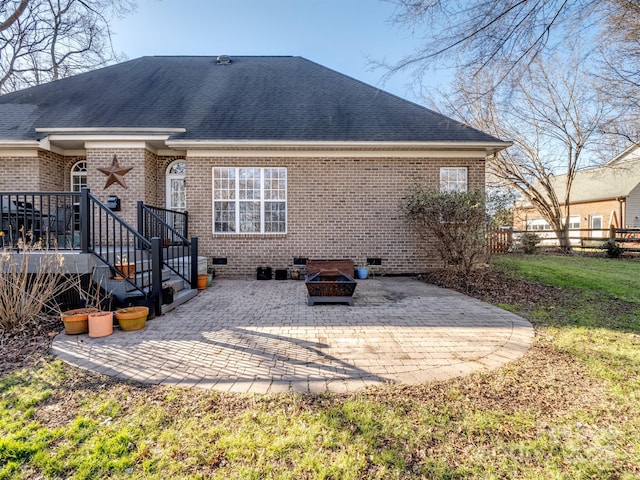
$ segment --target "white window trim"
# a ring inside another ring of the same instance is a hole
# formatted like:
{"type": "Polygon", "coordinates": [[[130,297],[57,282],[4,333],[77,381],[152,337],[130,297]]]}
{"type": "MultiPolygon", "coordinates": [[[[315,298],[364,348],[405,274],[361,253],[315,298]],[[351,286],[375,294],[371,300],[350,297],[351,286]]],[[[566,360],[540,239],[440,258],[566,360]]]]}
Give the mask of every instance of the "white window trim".
{"type": "MultiPolygon", "coordinates": [[[[166,198],[165,205],[167,209],[176,209],[172,204],[172,187],[171,180],[175,179],[179,179],[184,180],[186,177],[186,162],[183,158],[172,162],[168,165],[165,174],[165,186],[166,198]],[[173,173],[172,170],[175,166],[180,164],[184,164],[185,168],[185,172],[179,173],[173,173]]],[[[186,198],[185,201],[185,206],[184,211],[186,211],[186,198]]]]}
{"type": "MultiPolygon", "coordinates": [[[[74,189],[75,185],[74,178],[84,178],[84,182],[79,182],[84,184],[84,186],[87,186],[87,164],[86,160],[81,160],[76,162],[71,166],[70,175],[70,186],[71,191],[76,191],[74,189]]],[[[77,190],[78,192],[81,190],[77,190]]]]}
{"type": "Polygon", "coordinates": [[[228,235],[232,236],[255,235],[281,236],[288,234],[288,169],[285,167],[256,167],[245,166],[241,167],[212,167],[212,231],[214,235],[228,235]],[[240,228],[240,204],[243,202],[250,202],[257,201],[260,205],[260,231],[253,232],[231,231],[226,232],[220,231],[216,231],[216,211],[215,206],[216,202],[234,202],[236,206],[235,211],[235,221],[236,229],[240,228]],[[235,169],[235,190],[234,199],[230,200],[216,200],[215,195],[215,169],[235,169]],[[244,169],[254,169],[260,171],[260,198],[253,200],[246,200],[240,199],[240,170],[244,169]],[[284,199],[272,200],[265,199],[265,170],[284,170],[285,176],[284,199]],[[284,231],[278,232],[269,232],[265,231],[265,203],[285,202],[284,212],[285,214],[284,225],[284,231]]]}
{"type": "Polygon", "coordinates": [[[468,192],[468,167],[440,167],[439,174],[439,191],[451,191],[468,192]],[[456,170],[459,172],[464,172],[464,183],[458,182],[450,182],[448,181],[444,182],[442,177],[444,172],[451,170],[456,170]],[[461,185],[465,186],[462,188],[458,187],[461,185]]]}
{"type": "Polygon", "coordinates": [[[569,217],[569,229],[572,230],[576,230],[580,229],[580,220],[581,220],[579,215],[573,215],[569,217]]]}

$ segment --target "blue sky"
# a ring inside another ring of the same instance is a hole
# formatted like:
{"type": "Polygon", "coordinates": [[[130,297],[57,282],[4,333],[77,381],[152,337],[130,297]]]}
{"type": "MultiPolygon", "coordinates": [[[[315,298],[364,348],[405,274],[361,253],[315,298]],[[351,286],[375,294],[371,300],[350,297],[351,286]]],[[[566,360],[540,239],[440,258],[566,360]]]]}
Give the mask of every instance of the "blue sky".
{"type": "Polygon", "coordinates": [[[288,55],[301,56],[410,100],[417,101],[409,86],[410,80],[409,74],[397,74],[385,83],[382,82],[384,69],[372,70],[371,60],[386,60],[392,62],[413,51],[419,39],[410,35],[408,31],[390,21],[396,7],[391,3],[380,0],[138,0],[138,11],[114,23],[114,48],[131,59],[147,55],[288,55]]]}

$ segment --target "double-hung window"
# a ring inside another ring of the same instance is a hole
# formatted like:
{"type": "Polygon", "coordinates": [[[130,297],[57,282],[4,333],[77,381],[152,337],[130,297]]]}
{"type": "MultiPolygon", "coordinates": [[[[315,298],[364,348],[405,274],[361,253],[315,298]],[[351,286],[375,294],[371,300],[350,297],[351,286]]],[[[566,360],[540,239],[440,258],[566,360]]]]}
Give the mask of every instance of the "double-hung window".
{"type": "Polygon", "coordinates": [[[440,191],[455,191],[466,192],[468,188],[467,173],[467,168],[463,167],[444,167],[440,169],[440,191]]]}
{"type": "Polygon", "coordinates": [[[237,234],[282,234],[287,232],[287,168],[229,167],[213,167],[213,212],[214,233],[237,234]]]}

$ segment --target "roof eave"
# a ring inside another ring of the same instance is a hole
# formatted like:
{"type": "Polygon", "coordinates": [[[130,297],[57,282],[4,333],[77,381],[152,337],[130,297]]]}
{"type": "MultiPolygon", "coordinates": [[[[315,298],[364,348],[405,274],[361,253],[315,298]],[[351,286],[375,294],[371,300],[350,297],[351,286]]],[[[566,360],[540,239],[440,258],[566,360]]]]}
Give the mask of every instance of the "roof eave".
{"type": "Polygon", "coordinates": [[[167,147],[183,150],[279,150],[330,150],[387,151],[483,151],[486,156],[490,156],[512,145],[512,142],[481,142],[449,141],[426,142],[414,141],[292,141],[284,140],[280,141],[250,140],[185,140],[175,139],[166,141],[167,147]]]}

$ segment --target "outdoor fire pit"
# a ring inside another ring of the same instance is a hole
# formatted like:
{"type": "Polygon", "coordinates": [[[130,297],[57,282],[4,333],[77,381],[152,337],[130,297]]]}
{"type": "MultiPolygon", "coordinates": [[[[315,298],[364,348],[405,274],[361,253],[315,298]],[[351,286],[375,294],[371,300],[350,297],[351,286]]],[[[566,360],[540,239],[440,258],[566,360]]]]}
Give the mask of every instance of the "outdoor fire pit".
{"type": "Polygon", "coordinates": [[[310,275],[306,281],[306,286],[308,293],[308,307],[318,303],[346,303],[353,306],[353,296],[357,283],[351,276],[336,269],[324,269],[310,275]]]}

